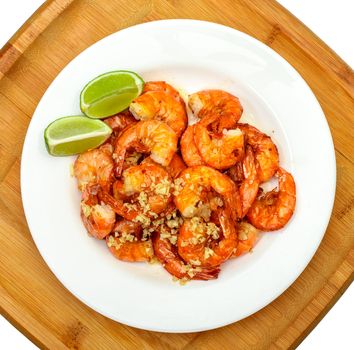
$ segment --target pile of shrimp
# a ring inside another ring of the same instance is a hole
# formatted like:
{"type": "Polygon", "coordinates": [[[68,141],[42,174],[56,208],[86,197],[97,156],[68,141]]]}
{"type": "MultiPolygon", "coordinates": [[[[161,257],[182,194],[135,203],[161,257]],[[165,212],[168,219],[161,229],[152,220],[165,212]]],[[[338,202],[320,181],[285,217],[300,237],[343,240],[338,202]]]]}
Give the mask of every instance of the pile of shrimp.
{"type": "Polygon", "coordinates": [[[147,82],[142,94],[132,101],[128,109],[104,120],[113,129],[110,138],[101,146],[79,155],[74,164],[74,174],[77,179],[79,189],[82,193],[81,206],[81,217],[88,234],[105,242],[113,256],[120,260],[128,262],[160,262],[164,269],[183,283],[189,280],[208,280],[217,278],[222,264],[228,260],[252,251],[262,231],[273,231],[283,228],[293,215],[296,201],[295,183],[291,174],[279,166],[279,156],[277,148],[270,137],[251,125],[239,122],[244,109],[238,98],[223,90],[204,90],[189,95],[188,101],[184,101],[176,89],[165,82],[147,82]],[[267,193],[263,192],[261,185],[274,177],[278,179],[278,187],[267,193]],[[192,125],[188,125],[187,107],[199,121],[192,125]]]}

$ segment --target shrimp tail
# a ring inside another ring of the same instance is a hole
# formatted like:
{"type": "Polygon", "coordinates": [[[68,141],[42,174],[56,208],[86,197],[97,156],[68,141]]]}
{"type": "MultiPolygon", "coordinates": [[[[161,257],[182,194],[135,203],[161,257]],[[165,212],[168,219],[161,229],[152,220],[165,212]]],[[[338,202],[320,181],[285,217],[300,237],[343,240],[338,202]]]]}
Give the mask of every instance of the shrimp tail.
{"type": "Polygon", "coordinates": [[[117,200],[112,196],[108,193],[100,188],[98,191],[98,196],[100,200],[101,201],[110,206],[115,213],[130,221],[134,220],[138,214],[134,210],[128,209],[128,208],[124,206],[124,204],[122,200],[117,200]]]}
{"type": "Polygon", "coordinates": [[[202,271],[196,273],[196,275],[192,278],[195,280],[208,280],[217,279],[220,272],[220,268],[218,265],[217,267],[209,268],[202,268],[202,271]]]}
{"type": "Polygon", "coordinates": [[[149,152],[149,150],[146,146],[141,143],[137,141],[132,141],[127,148],[121,150],[121,152],[117,153],[115,159],[116,163],[115,174],[116,177],[121,177],[124,167],[124,163],[128,149],[134,149],[136,152],[145,154],[149,152]]]}
{"type": "Polygon", "coordinates": [[[116,154],[115,160],[116,166],[114,171],[117,178],[120,178],[122,174],[123,170],[123,166],[126,153],[126,150],[122,150],[119,154],[116,154]]]}

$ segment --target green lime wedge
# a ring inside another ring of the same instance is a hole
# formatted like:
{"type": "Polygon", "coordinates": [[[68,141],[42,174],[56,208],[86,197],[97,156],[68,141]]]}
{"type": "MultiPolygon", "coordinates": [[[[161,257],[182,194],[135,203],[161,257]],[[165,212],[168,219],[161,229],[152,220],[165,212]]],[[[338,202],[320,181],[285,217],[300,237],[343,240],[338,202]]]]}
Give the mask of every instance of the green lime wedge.
{"type": "Polygon", "coordinates": [[[91,80],[83,89],[80,96],[80,106],[83,113],[89,117],[101,119],[113,115],[122,111],[128,107],[133,99],[140,95],[144,86],[144,81],[140,76],[133,72],[129,71],[120,70],[105,73],[91,80]]]}
{"type": "Polygon", "coordinates": [[[44,132],[44,138],[48,153],[54,156],[67,156],[81,153],[85,151],[99,146],[109,137],[113,130],[105,123],[99,120],[90,119],[84,116],[70,116],[66,117],[60,118],[48,125],[44,132]]]}

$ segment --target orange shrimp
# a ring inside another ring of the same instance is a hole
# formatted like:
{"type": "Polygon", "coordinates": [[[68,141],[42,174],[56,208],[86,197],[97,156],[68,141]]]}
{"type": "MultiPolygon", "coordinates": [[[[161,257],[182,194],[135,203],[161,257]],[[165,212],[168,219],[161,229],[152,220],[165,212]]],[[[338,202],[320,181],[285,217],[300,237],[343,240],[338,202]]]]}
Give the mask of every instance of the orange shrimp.
{"type": "Polygon", "coordinates": [[[279,156],[278,151],[276,146],[271,139],[271,138],[254,127],[248,124],[238,124],[237,127],[241,129],[245,133],[246,137],[246,141],[253,149],[256,160],[257,171],[260,182],[265,182],[271,178],[275,173],[279,166],[279,156]]]}
{"type": "Polygon", "coordinates": [[[216,120],[217,115],[212,115],[202,119],[201,121],[194,126],[194,140],[201,156],[205,163],[213,168],[221,170],[229,168],[234,165],[243,158],[244,150],[244,137],[242,132],[238,129],[226,130],[225,128],[222,134],[209,133],[208,126],[212,124],[212,122],[216,120]]]}
{"type": "Polygon", "coordinates": [[[218,211],[218,219],[221,229],[212,223],[204,223],[201,218],[193,217],[195,218],[185,220],[180,230],[178,238],[178,254],[188,263],[193,263],[198,266],[211,267],[218,266],[227,260],[236,250],[238,241],[237,238],[236,228],[230,214],[229,210],[224,208],[224,209],[218,211]]]}
{"type": "Polygon", "coordinates": [[[153,242],[154,253],[165,269],[172,275],[180,279],[191,280],[189,279],[198,280],[207,280],[216,279],[220,271],[219,267],[208,268],[190,265],[185,263],[180,257],[177,252],[176,247],[171,244],[169,240],[161,238],[160,232],[156,232],[154,235],[152,240],[153,242]]]}
{"type": "Polygon", "coordinates": [[[100,149],[95,149],[88,151],[81,154],[76,158],[74,165],[74,175],[77,179],[79,188],[82,192],[86,186],[91,185],[98,184],[107,190],[109,188],[113,179],[113,175],[114,165],[112,158],[108,153],[100,149]]]}
{"type": "Polygon", "coordinates": [[[151,81],[146,83],[145,82],[143,93],[151,91],[162,91],[171,95],[180,103],[184,106],[185,106],[185,102],[184,101],[176,89],[174,88],[169,84],[164,81],[151,81]]]}
{"type": "MultiPolygon", "coordinates": [[[[225,173],[226,174],[237,184],[242,182],[244,179],[243,165],[242,162],[237,162],[234,166],[230,167],[225,173]]],[[[245,156],[246,158],[247,150],[247,146],[246,149],[245,156]]]]}
{"type": "Polygon", "coordinates": [[[139,96],[130,103],[130,111],[137,120],[159,120],[168,124],[175,132],[178,137],[181,135],[187,126],[187,114],[184,105],[175,99],[173,95],[160,91],[149,91],[139,96]]]}
{"type": "Polygon", "coordinates": [[[125,194],[124,189],[124,184],[123,180],[119,179],[118,179],[112,184],[112,188],[113,196],[116,200],[127,201],[129,200],[129,196],[125,194]]]}
{"type": "Polygon", "coordinates": [[[98,192],[98,197],[101,203],[104,204],[108,205],[115,213],[127,220],[132,221],[137,219],[141,214],[137,207],[126,205],[123,200],[114,198],[113,196],[106,191],[99,189],[98,192]]]}
{"type": "Polygon", "coordinates": [[[189,125],[183,134],[180,141],[181,150],[182,156],[186,164],[189,166],[205,165],[205,163],[199,152],[194,139],[194,135],[195,125],[189,125]]]}
{"type": "Polygon", "coordinates": [[[157,164],[152,164],[146,163],[131,167],[123,172],[122,180],[117,180],[113,185],[113,197],[105,191],[100,191],[99,194],[101,202],[108,204],[119,215],[128,220],[140,222],[145,227],[149,226],[151,222],[151,218],[155,218],[167,209],[172,199],[172,181],[167,171],[157,164]]]}
{"type": "Polygon", "coordinates": [[[114,234],[110,235],[106,237],[106,243],[110,251],[117,259],[129,262],[137,262],[150,261],[153,256],[153,250],[152,243],[150,239],[146,240],[140,240],[142,229],[140,225],[136,223],[125,220],[118,221],[113,229],[114,234]]]}
{"type": "MultiPolygon", "coordinates": [[[[169,165],[168,165],[163,168],[168,172],[172,179],[176,179],[185,168],[186,170],[186,166],[181,157],[176,153],[173,157],[169,165]]],[[[152,160],[151,157],[147,157],[140,163],[143,164],[147,163],[152,164],[158,164],[152,160]]]]}
{"type": "Polygon", "coordinates": [[[118,134],[128,126],[136,123],[137,121],[129,111],[128,109],[117,114],[107,118],[103,120],[106,124],[110,126],[114,133],[118,134]]]}
{"type": "Polygon", "coordinates": [[[234,129],[242,114],[243,110],[238,98],[222,90],[203,90],[189,96],[188,104],[195,116],[201,119],[214,115],[218,118],[211,124],[211,128],[214,133],[222,134],[224,129],[234,129]]]}
{"type": "Polygon", "coordinates": [[[166,166],[170,163],[177,149],[177,145],[178,139],[174,131],[165,123],[157,120],[149,120],[147,121],[142,121],[126,129],[117,140],[113,156],[117,165],[116,172],[117,176],[120,176],[123,169],[124,160],[129,149],[134,149],[142,153],[150,153],[151,158],[157,163],[166,166]]]}
{"type": "Polygon", "coordinates": [[[167,207],[172,198],[171,193],[172,182],[168,173],[164,168],[157,164],[142,163],[141,165],[133,166],[124,171],[122,175],[123,184],[122,191],[125,196],[139,196],[131,203],[136,203],[140,211],[148,214],[151,212],[158,214],[164,211],[167,207]]]}
{"type": "Polygon", "coordinates": [[[136,120],[128,110],[124,111],[103,120],[106,124],[110,126],[113,131],[109,138],[105,142],[104,144],[99,147],[99,149],[105,152],[109,155],[112,156],[114,149],[115,144],[117,139],[123,130],[129,126],[138,122],[136,120]]]}
{"type": "Polygon", "coordinates": [[[247,213],[247,217],[251,224],[257,228],[264,231],[270,231],[277,230],[285,226],[292,216],[295,208],[296,200],[296,188],[294,180],[291,174],[287,172],[284,169],[280,168],[276,171],[275,175],[278,179],[279,183],[279,189],[277,192],[275,189],[257,198],[247,213]]]}
{"type": "Polygon", "coordinates": [[[243,218],[247,213],[252,204],[257,196],[259,187],[259,183],[254,155],[251,147],[247,145],[244,159],[243,159],[242,163],[244,178],[239,188],[239,192],[242,205],[242,213],[241,217],[243,218]]]}
{"type": "Polygon", "coordinates": [[[81,208],[81,218],[84,225],[88,233],[92,236],[98,239],[102,239],[106,237],[112,230],[115,223],[116,217],[115,213],[110,206],[99,202],[97,196],[97,184],[92,186],[86,186],[82,193],[81,208]]]}
{"type": "Polygon", "coordinates": [[[193,167],[190,167],[183,171],[179,177],[175,181],[175,196],[174,201],[176,206],[183,216],[190,218],[201,214],[201,210],[205,210],[204,206],[199,204],[204,203],[205,198],[205,194],[214,191],[221,197],[221,206],[228,206],[231,210],[231,216],[233,220],[241,216],[242,212],[241,203],[239,199],[239,195],[235,184],[229,177],[210,167],[204,166],[197,166],[193,167]]]}
{"type": "Polygon", "coordinates": [[[259,234],[259,230],[247,222],[245,221],[241,221],[237,226],[238,244],[236,250],[236,251],[233,255],[233,257],[237,257],[249,252],[250,252],[257,242],[259,234]]]}
{"type": "Polygon", "coordinates": [[[165,167],[167,171],[173,179],[177,178],[183,170],[185,170],[187,167],[182,158],[177,154],[175,154],[171,161],[169,165],[165,167]]]}
{"type": "Polygon", "coordinates": [[[98,149],[103,152],[107,154],[108,156],[112,157],[113,152],[114,148],[115,140],[116,142],[116,138],[112,133],[111,136],[107,139],[105,143],[100,146],[99,147],[98,149]]]}

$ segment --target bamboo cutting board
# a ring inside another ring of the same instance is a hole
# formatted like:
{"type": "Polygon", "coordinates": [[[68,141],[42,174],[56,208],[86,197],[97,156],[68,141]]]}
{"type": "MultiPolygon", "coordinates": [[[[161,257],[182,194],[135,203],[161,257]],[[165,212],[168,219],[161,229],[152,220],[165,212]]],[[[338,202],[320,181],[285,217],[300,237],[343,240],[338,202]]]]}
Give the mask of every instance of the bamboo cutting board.
{"type": "Polygon", "coordinates": [[[353,139],[354,131],[353,72],[343,61],[300,22],[273,0],[266,1],[260,0],[136,0],[52,0],[46,2],[26,23],[0,52],[0,163],[0,309],[3,315],[40,347],[55,349],[278,349],[295,348],[320,320],[346,289],[353,277],[354,261],[353,243],[354,239],[354,192],[353,139]],[[291,287],[271,304],[255,314],[237,323],[212,331],[187,334],[166,334],[135,329],[112,321],[90,309],[79,301],[62,286],[43,261],[33,242],[25,220],[21,202],[19,179],[21,151],[27,127],[38,101],[54,78],[67,63],[87,47],[105,36],[118,30],[138,23],[166,18],[191,18],[211,21],[230,26],[249,34],[271,47],[292,64],[301,74],[315,93],[325,113],[334,139],[337,162],[337,193],[332,217],[323,241],[311,263],[291,287]]]}

